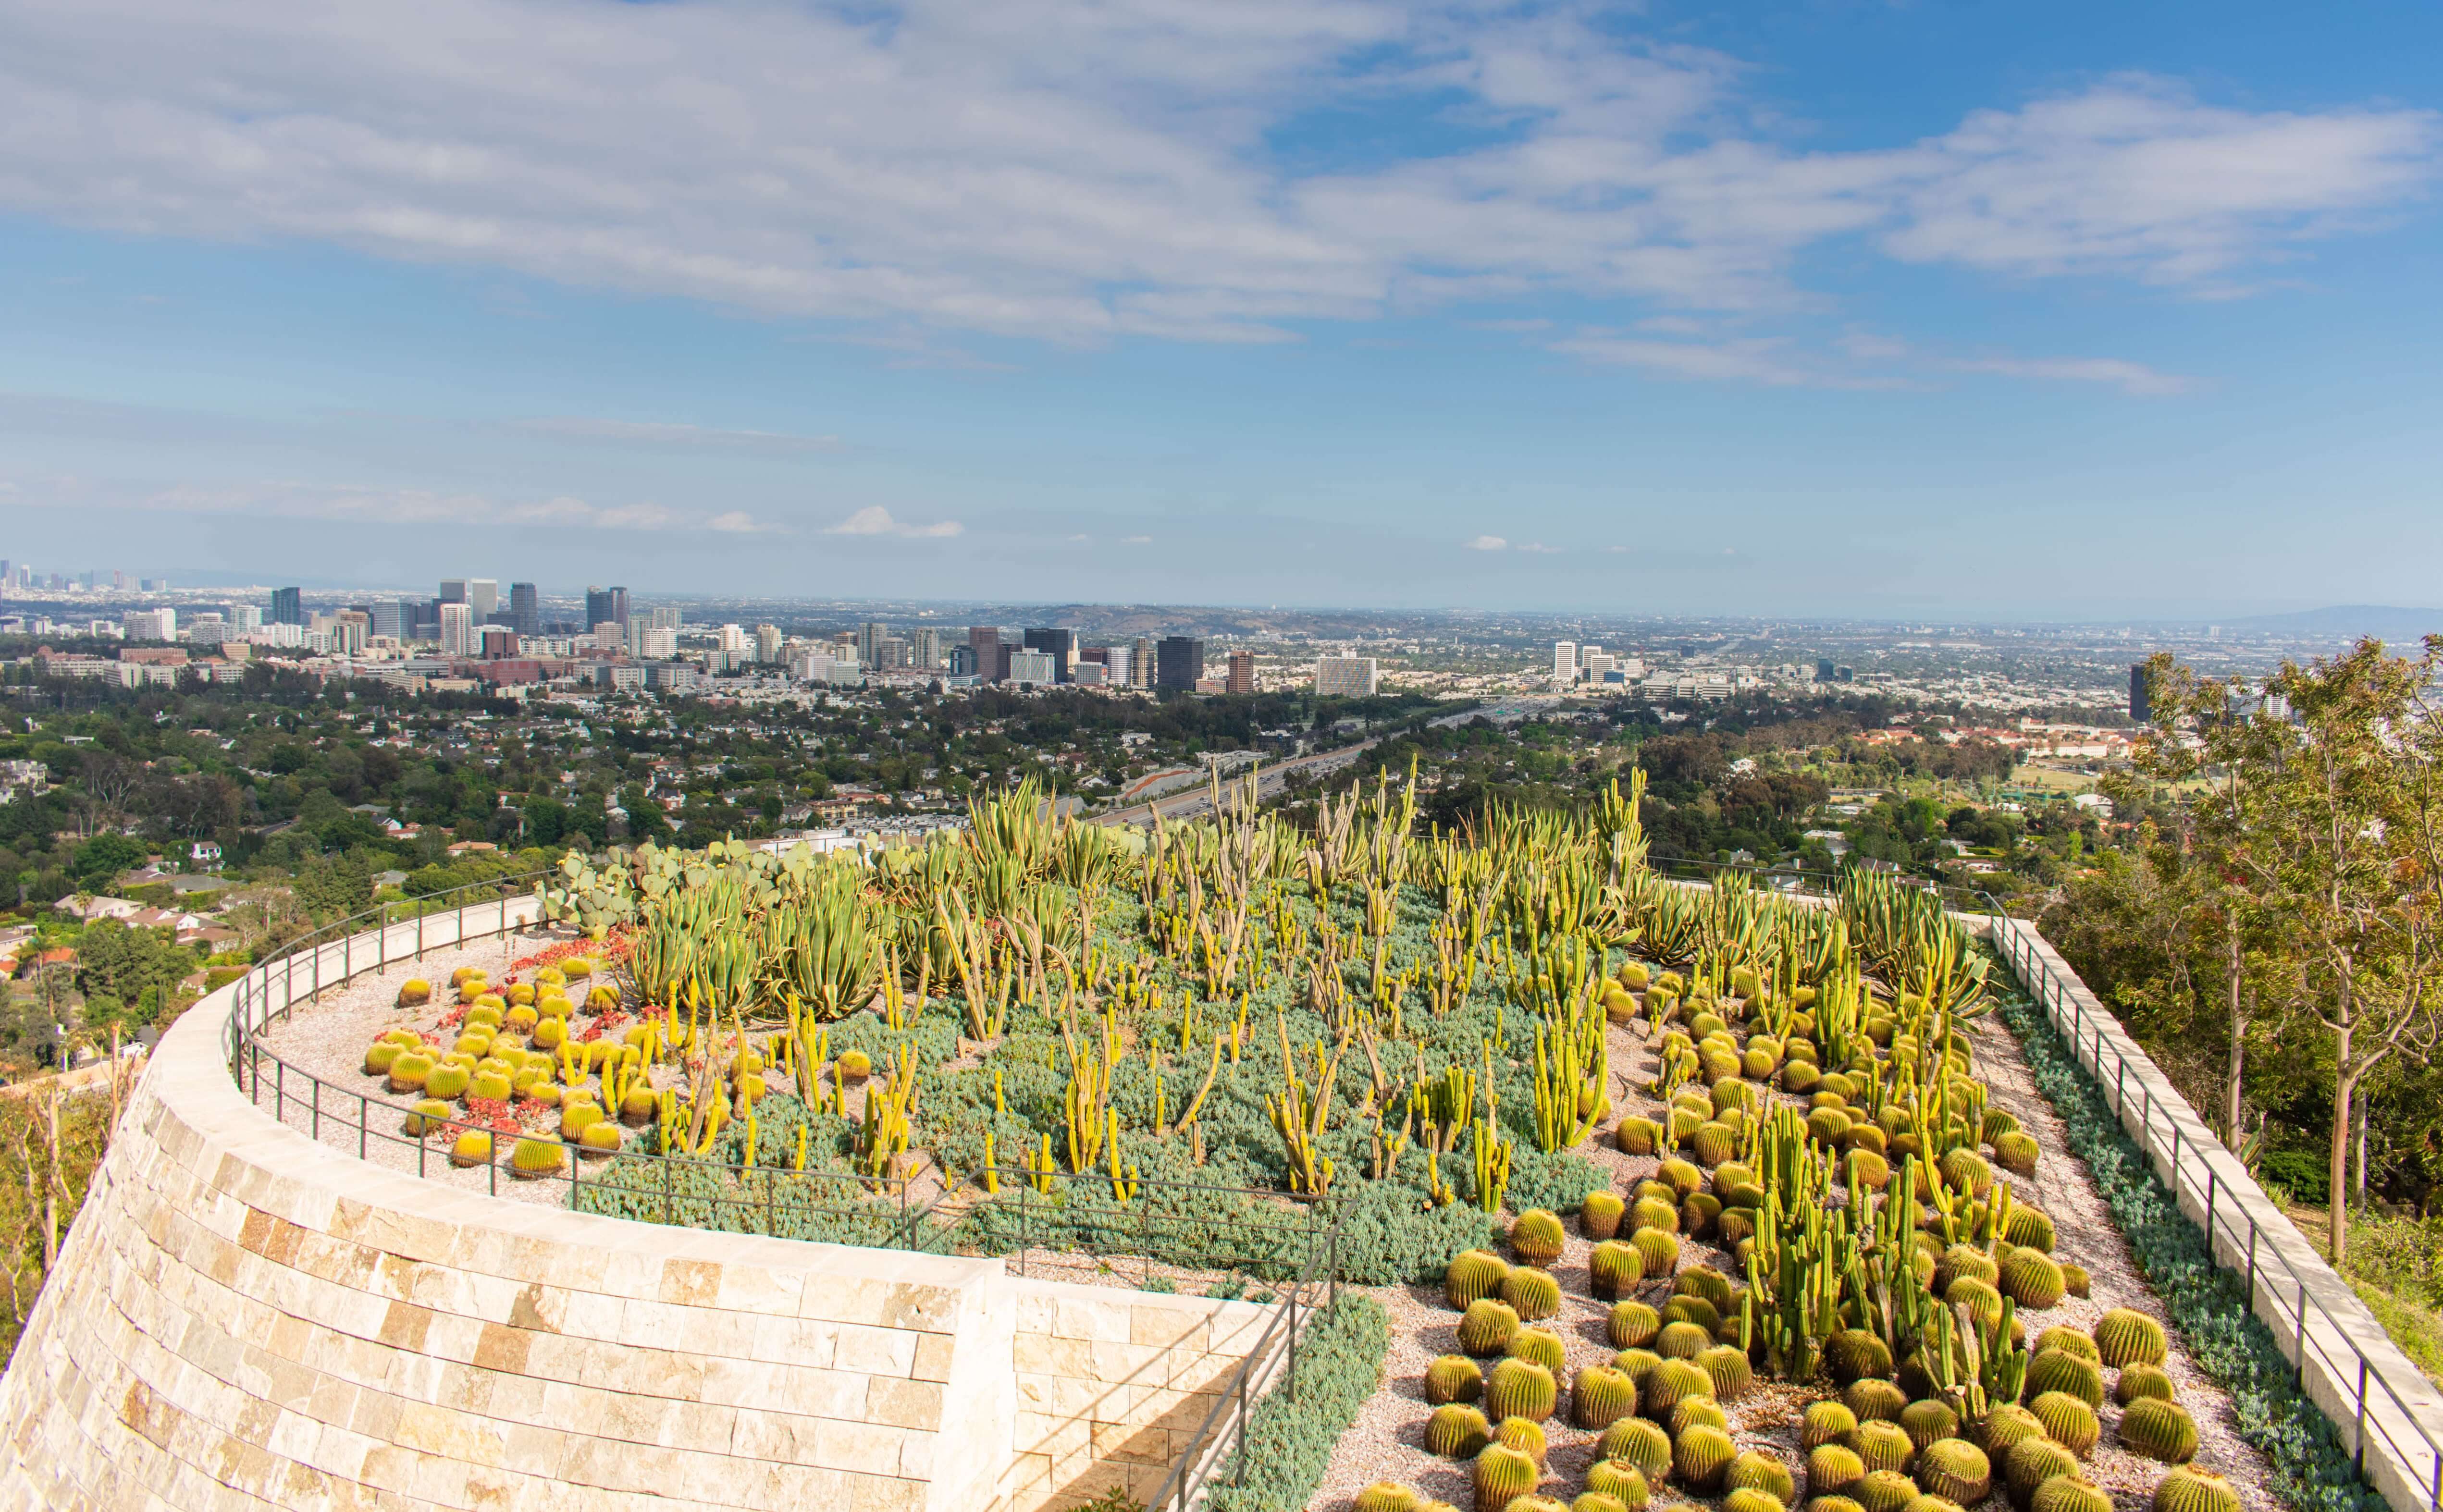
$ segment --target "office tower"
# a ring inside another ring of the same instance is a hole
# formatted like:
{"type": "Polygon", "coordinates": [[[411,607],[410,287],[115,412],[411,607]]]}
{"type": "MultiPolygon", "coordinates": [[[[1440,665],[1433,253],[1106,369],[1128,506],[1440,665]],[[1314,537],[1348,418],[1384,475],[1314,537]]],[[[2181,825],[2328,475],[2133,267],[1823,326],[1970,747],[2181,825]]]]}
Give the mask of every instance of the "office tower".
{"type": "Polygon", "coordinates": [[[413,638],[413,628],[414,606],[411,601],[392,600],[376,600],[369,608],[372,635],[385,637],[404,642],[413,638]]]}
{"type": "Polygon", "coordinates": [[[1581,650],[1581,665],[1589,683],[1603,683],[1608,680],[1616,665],[1615,658],[1598,651],[1581,650]]]}
{"type": "Polygon", "coordinates": [[[156,610],[130,611],[122,617],[125,639],[129,641],[171,641],[176,637],[176,610],[171,607],[156,610]]]}
{"type": "Polygon", "coordinates": [[[1556,641],[1553,647],[1552,677],[1555,685],[1565,685],[1574,682],[1577,674],[1577,648],[1575,643],[1569,641],[1556,641]]]}
{"type": "Polygon", "coordinates": [[[909,662],[911,666],[924,671],[938,670],[942,661],[942,631],[936,628],[919,628],[913,631],[910,642],[909,662]]]}
{"type": "Polygon", "coordinates": [[[468,579],[444,579],[439,582],[438,601],[445,604],[469,604],[468,579]]]}
{"type": "Polygon", "coordinates": [[[485,660],[499,660],[514,658],[518,655],[520,637],[514,628],[504,626],[485,626],[479,630],[478,652],[485,660]]]}
{"type": "Polygon", "coordinates": [[[302,626],[304,622],[302,601],[302,590],[296,587],[285,587],[273,590],[269,618],[272,623],[302,626]]]}
{"type": "Polygon", "coordinates": [[[620,622],[614,620],[605,620],[593,627],[594,645],[597,649],[605,652],[615,652],[623,648],[625,642],[625,628],[620,622]]]}
{"type": "Polygon", "coordinates": [[[1049,652],[1035,649],[1014,648],[1010,657],[1010,668],[1006,679],[1024,685],[1046,686],[1056,682],[1056,669],[1054,658],[1049,652]]]}
{"type": "Polygon", "coordinates": [[[226,617],[230,632],[234,635],[244,636],[260,630],[264,622],[261,609],[251,605],[237,605],[230,607],[226,617]]]}
{"type": "Polygon", "coordinates": [[[466,581],[467,601],[474,612],[476,623],[480,626],[488,622],[501,608],[498,580],[489,579],[469,579],[466,581]]]}
{"type": "Polygon", "coordinates": [[[209,611],[194,614],[191,619],[187,637],[191,645],[199,648],[208,647],[217,648],[226,637],[226,623],[222,615],[209,611]]]}
{"type": "Polygon", "coordinates": [[[1156,648],[1157,672],[1156,684],[1159,688],[1193,691],[1204,674],[1204,642],[1200,638],[1185,636],[1169,636],[1161,640],[1156,648]]]}
{"type": "Polygon", "coordinates": [[[995,649],[998,658],[990,681],[1006,683],[1011,679],[1012,657],[1022,648],[1017,642],[1003,640],[997,642],[995,649]]]}
{"type": "MultiPolygon", "coordinates": [[[[113,590],[123,592],[126,587],[126,579],[123,571],[114,570],[111,574],[113,590]]],[[[6,561],[0,561],[0,577],[6,577],[6,561]]]]}
{"type": "Polygon", "coordinates": [[[968,631],[968,645],[975,658],[977,675],[988,682],[997,678],[1000,662],[1000,632],[998,627],[969,627],[968,631]]]}
{"type": "Polygon", "coordinates": [[[747,636],[743,628],[734,623],[726,623],[720,627],[716,633],[716,647],[726,654],[744,652],[747,644],[747,636]]]}
{"type": "Polygon", "coordinates": [[[2151,700],[2144,664],[2135,664],[2129,667],[2129,714],[2132,720],[2141,725],[2151,723],[2151,700]]]}
{"type": "Polygon", "coordinates": [[[586,592],[586,609],[585,623],[590,627],[597,627],[605,623],[619,624],[623,632],[629,616],[629,593],[624,585],[602,588],[589,586],[586,592]]]}
{"type": "Polygon", "coordinates": [[[1316,660],[1313,688],[1316,697],[1362,698],[1375,696],[1377,684],[1377,665],[1375,658],[1349,656],[1324,656],[1316,660]]]}
{"type": "Polygon", "coordinates": [[[1142,689],[1151,689],[1155,684],[1158,669],[1155,643],[1148,637],[1138,637],[1133,642],[1130,650],[1130,686],[1142,689]]]}
{"type": "Polygon", "coordinates": [[[881,622],[864,622],[855,632],[855,644],[860,663],[869,667],[880,665],[877,651],[878,644],[890,635],[889,626],[881,622]]]}
{"type": "Polygon", "coordinates": [[[768,624],[761,624],[756,628],[756,658],[759,663],[769,665],[780,662],[783,637],[778,627],[768,624]]]}
{"type": "Polygon", "coordinates": [[[1818,660],[1816,666],[1816,681],[1823,683],[1833,682],[1835,675],[1835,665],[1831,660],[1818,660]]]}
{"type": "Polygon", "coordinates": [[[371,614],[366,609],[350,609],[335,615],[328,631],[330,650],[346,655],[361,654],[366,648],[371,630],[371,614]]]}
{"type": "Polygon", "coordinates": [[[511,584],[509,606],[513,628],[522,638],[541,634],[539,593],[535,583],[524,582],[511,584]]]}
{"type": "Polygon", "coordinates": [[[1256,691],[1255,673],[1255,656],[1251,650],[1234,649],[1229,653],[1225,684],[1225,690],[1231,694],[1252,694],[1256,691]]]}
{"type": "Polygon", "coordinates": [[[1076,633],[1074,629],[1059,628],[1037,628],[1025,629],[1023,638],[1027,649],[1043,651],[1053,659],[1056,682],[1065,683],[1071,681],[1075,658],[1076,633]]]}
{"type": "Polygon", "coordinates": [[[947,658],[947,670],[950,675],[956,677],[975,676],[977,672],[977,653],[972,646],[962,644],[951,647],[947,658]]]}
{"type": "Polygon", "coordinates": [[[439,639],[442,655],[450,657],[468,657],[475,654],[478,648],[475,642],[476,625],[471,606],[464,600],[445,600],[439,605],[439,639]]]}

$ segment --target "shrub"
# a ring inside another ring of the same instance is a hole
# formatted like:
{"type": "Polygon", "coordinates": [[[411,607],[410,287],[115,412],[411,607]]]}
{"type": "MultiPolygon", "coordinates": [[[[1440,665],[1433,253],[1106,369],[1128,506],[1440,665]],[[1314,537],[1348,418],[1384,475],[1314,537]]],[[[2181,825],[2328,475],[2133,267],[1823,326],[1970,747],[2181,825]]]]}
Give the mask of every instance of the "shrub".
{"type": "Polygon", "coordinates": [[[1389,1342],[1388,1321],[1380,1304],[1368,1296],[1346,1293],[1318,1315],[1299,1347],[1294,1379],[1298,1396],[1292,1402],[1286,1380],[1255,1406],[1239,1451],[1235,1485],[1213,1485],[1204,1504],[1214,1512],[1263,1512],[1267,1508],[1306,1505],[1313,1498],[1332,1451],[1364,1403],[1379,1387],[1389,1342]]]}

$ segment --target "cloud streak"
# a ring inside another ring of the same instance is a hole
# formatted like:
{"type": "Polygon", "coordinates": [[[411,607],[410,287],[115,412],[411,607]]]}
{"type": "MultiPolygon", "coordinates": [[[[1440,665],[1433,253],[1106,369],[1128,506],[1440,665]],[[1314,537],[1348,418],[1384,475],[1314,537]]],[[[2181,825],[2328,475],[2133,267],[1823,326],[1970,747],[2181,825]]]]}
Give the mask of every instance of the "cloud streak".
{"type": "Polygon", "coordinates": [[[884,506],[871,505],[859,509],[839,523],[824,528],[823,535],[854,537],[892,537],[909,538],[946,538],[964,535],[964,527],[960,521],[947,519],[922,524],[898,520],[884,506]]]}
{"type": "MultiPolygon", "coordinates": [[[[1798,151],[1780,138],[1773,103],[1748,100],[1738,60],[1595,28],[1567,13],[1345,0],[1179,7],[1157,0],[1039,0],[994,9],[961,3],[597,5],[577,0],[437,0],[411,9],[245,0],[201,9],[162,0],[25,0],[0,14],[0,208],[123,233],[340,246],[390,259],[508,269],[567,282],[849,324],[840,335],[917,365],[991,366],[938,331],[1079,343],[1130,336],[1215,343],[1291,339],[1304,323],[1561,295],[1715,311],[1786,312],[1806,302],[1791,269],[1808,247],[1856,237],[1894,259],[2023,278],[2118,276],[2213,298],[2243,288],[2249,271],[2407,204],[2433,182],[2439,119],[2425,110],[2248,111],[2203,103],[2164,80],[2132,77],[1969,116],[1941,135],[1853,151],[1798,151]],[[1434,114],[1451,145],[1364,167],[1311,166],[1270,146],[1286,123],[1351,104],[1434,114]]],[[[1686,376],[1809,382],[1773,351],[1623,339],[1594,357],[1686,376]]],[[[827,440],[627,422],[543,420],[572,439],[696,448],[822,449],[827,440]]]]}
{"type": "Polygon", "coordinates": [[[630,421],[587,417],[536,417],[510,422],[508,428],[521,433],[581,443],[602,443],[690,451],[735,452],[779,455],[836,452],[846,449],[838,437],[711,428],[689,424],[630,421]]]}

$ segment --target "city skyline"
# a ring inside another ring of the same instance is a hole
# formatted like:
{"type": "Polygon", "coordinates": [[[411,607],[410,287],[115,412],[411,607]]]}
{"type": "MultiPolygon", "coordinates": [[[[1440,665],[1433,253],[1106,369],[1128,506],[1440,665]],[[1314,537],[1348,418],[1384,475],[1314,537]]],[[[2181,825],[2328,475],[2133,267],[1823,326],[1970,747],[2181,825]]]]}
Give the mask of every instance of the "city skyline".
{"type": "Polygon", "coordinates": [[[650,559],[665,592],[1110,599],[1303,605],[2084,618],[2241,613],[2421,599],[2443,567],[2431,513],[2435,167],[2443,158],[2432,8],[2382,4],[2313,17],[2270,6],[1962,15],[1780,6],[1757,11],[1320,8],[1182,15],[1053,5],[986,36],[974,14],[909,4],[887,13],[456,0],[399,46],[394,19],[300,31],[266,0],[196,15],[119,0],[101,7],[22,7],[0,24],[14,174],[1,184],[0,515],[16,555],[52,560],[139,537],[164,571],[435,577],[464,560],[468,531],[599,582],[650,559]],[[456,64],[497,47],[503,66],[470,95],[456,64]],[[862,113],[852,135],[803,101],[834,95],[862,113]],[[972,118],[915,108],[946,89],[974,102],[972,118]]]}

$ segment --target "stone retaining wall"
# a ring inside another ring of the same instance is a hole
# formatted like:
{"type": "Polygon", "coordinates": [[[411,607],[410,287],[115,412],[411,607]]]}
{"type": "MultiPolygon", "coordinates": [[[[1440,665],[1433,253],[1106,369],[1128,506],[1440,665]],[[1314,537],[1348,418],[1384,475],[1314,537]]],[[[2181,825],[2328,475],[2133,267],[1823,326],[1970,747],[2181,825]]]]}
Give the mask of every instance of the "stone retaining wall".
{"type": "MultiPolygon", "coordinates": [[[[1146,1489],[1261,1327],[1262,1310],[1241,1303],[1162,1297],[1009,1277],[999,1261],[854,1248],[640,1224],[462,1193],[364,1163],[277,1123],[240,1094],[226,1065],[233,984],[196,1005],[159,1043],[0,1388],[0,1507],[344,1508],[617,1508],[1062,1509],[1116,1483],[1146,1489]]],[[[399,924],[255,976],[249,992],[273,1003],[413,949],[399,924]]],[[[532,912],[524,902],[424,920],[414,938],[434,946],[498,932],[532,912]]]]}

